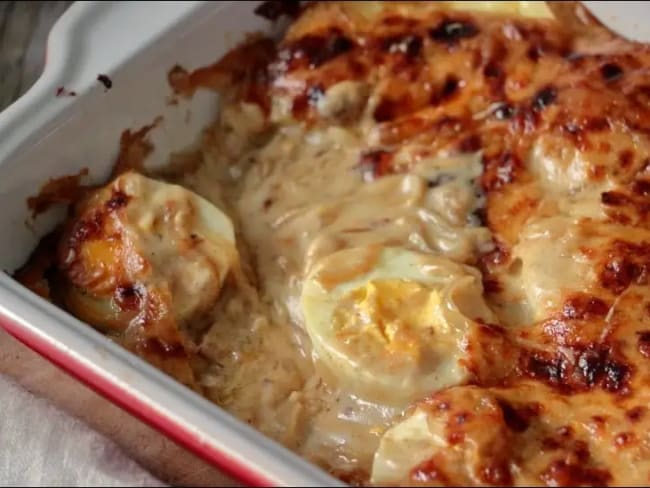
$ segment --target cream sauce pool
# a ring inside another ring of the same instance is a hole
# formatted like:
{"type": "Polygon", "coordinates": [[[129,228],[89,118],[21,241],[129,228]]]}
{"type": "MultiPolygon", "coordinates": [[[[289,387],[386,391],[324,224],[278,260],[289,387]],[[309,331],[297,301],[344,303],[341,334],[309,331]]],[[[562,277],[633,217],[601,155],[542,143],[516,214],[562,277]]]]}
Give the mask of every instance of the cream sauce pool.
{"type": "MultiPolygon", "coordinates": [[[[210,363],[201,369],[200,381],[210,399],[314,462],[342,475],[356,472],[366,478],[381,435],[408,407],[368,402],[341,388],[312,351],[304,326],[299,300],[303,279],[318,260],[338,250],[370,244],[401,247],[444,256],[459,263],[474,264],[477,253],[488,251],[492,244],[490,233],[475,216],[483,201],[477,180],[481,172],[480,153],[419,159],[408,172],[375,178],[380,153],[367,147],[373,125],[369,116],[352,125],[304,126],[285,117],[269,129],[257,105],[238,102],[225,106],[218,122],[205,133],[201,156],[202,163],[194,173],[183,175],[181,183],[218,205],[234,222],[243,265],[258,292],[253,304],[234,290],[227,291],[214,311],[214,321],[201,341],[200,350],[210,363]]],[[[329,110],[356,103],[347,86],[331,88],[321,105],[329,110]]],[[[418,148],[404,145],[396,157],[406,157],[418,148]]]]}

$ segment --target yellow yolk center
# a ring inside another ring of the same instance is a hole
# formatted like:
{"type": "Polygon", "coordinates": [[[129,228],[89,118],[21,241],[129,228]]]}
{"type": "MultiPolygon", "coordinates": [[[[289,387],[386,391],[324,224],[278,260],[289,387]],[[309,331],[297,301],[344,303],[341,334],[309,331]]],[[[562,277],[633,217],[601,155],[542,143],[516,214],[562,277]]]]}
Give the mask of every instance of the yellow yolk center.
{"type": "Polygon", "coordinates": [[[401,280],[375,280],[367,283],[364,287],[356,289],[343,296],[333,314],[333,327],[337,337],[340,341],[350,346],[354,345],[356,350],[360,346],[373,350],[382,349],[392,355],[407,355],[412,360],[419,362],[422,350],[428,346],[434,338],[435,330],[446,326],[440,314],[440,297],[438,292],[413,281],[401,280]]]}

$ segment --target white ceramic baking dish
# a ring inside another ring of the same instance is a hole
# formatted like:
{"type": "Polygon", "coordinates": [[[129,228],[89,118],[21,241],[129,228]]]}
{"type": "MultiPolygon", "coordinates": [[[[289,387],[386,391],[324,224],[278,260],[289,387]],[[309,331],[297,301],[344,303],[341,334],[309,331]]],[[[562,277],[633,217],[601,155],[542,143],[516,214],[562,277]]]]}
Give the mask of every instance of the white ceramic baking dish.
{"type": "MultiPolygon", "coordinates": [[[[39,239],[61,216],[56,210],[31,223],[25,199],[34,194],[48,178],[76,173],[87,166],[92,181],[105,179],[118,151],[119,135],[125,128],[140,128],[162,114],[163,120],[151,135],[156,149],[148,164],[161,164],[171,152],[194,143],[202,127],[216,114],[215,95],[201,91],[192,101],[173,106],[165,103],[170,91],[166,81],[167,72],[176,62],[190,69],[213,62],[249,32],[272,29],[270,23],[252,14],[257,2],[83,2],[73,5],[55,26],[49,38],[45,72],[29,92],[0,115],[0,266],[9,273],[24,261],[39,239]],[[98,74],[107,74],[114,83],[108,92],[96,79],[98,74]],[[59,88],[76,92],[76,96],[55,96],[59,88]]],[[[89,327],[15,283],[9,276],[0,273],[0,324],[14,336],[101,393],[247,484],[262,485],[340,486],[342,484],[109,341],[89,327]]],[[[623,33],[638,39],[650,39],[650,24],[634,21],[648,14],[648,5],[641,2],[587,2],[594,12],[623,33]]]]}
{"type": "MultiPolygon", "coordinates": [[[[0,115],[0,229],[0,266],[9,273],[22,263],[40,238],[60,216],[61,208],[31,222],[25,199],[36,192],[48,178],[75,173],[87,166],[91,182],[106,178],[117,154],[121,130],[143,126],[160,115],[164,118],[151,137],[156,149],[148,163],[159,164],[173,151],[188,146],[197,139],[201,128],[215,115],[216,101],[213,94],[201,93],[192,100],[172,107],[165,102],[170,93],[166,74],[176,62],[190,69],[213,62],[250,32],[271,29],[271,23],[252,14],[257,2],[81,2],[74,4],[55,26],[48,41],[45,71],[32,90],[0,115]],[[108,92],[97,80],[98,73],[108,75],[114,84],[108,92]],[[66,90],[62,96],[55,96],[61,86],[66,90]]],[[[0,324],[14,336],[101,393],[240,480],[255,485],[337,486],[342,484],[118,346],[79,321],[14,282],[9,276],[0,272],[0,324]]]]}

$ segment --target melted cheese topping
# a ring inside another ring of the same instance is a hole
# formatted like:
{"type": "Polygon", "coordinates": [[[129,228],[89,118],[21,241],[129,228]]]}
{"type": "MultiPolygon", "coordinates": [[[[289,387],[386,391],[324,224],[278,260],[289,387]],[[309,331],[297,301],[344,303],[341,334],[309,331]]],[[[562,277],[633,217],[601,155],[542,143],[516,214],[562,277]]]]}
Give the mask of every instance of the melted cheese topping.
{"type": "Polygon", "coordinates": [[[193,385],[211,400],[347,482],[393,485],[642,485],[650,480],[648,359],[650,355],[650,218],[650,97],[646,79],[650,48],[614,37],[575,2],[319,2],[304,9],[279,43],[253,39],[212,67],[187,76],[187,83],[222,88],[225,78],[238,83],[224,92],[220,119],[204,132],[201,151],[183,156],[193,169],[167,177],[209,200],[219,211],[181,189],[157,186],[136,177],[120,177],[107,187],[124,187],[140,204],[130,203],[101,221],[94,217],[111,200],[104,190],[90,193],[67,222],[56,260],[37,253],[18,278],[91,323],[121,333],[138,313],[148,309],[147,345],[152,338],[166,346],[154,356],[146,347],[135,351],[193,385]],[[123,277],[147,284],[144,302],[138,292],[121,289],[123,277]],[[108,295],[131,305],[116,319],[108,295]],[[105,307],[77,307],[73,301],[90,297],[105,307]],[[187,244],[194,232],[207,236],[204,244],[187,244]]]}

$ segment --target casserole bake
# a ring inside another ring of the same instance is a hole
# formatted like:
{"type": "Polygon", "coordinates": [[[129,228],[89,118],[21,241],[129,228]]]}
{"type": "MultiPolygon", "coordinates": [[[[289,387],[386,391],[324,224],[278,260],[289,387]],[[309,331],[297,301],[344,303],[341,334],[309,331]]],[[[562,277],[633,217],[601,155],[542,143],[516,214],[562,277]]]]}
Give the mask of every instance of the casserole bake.
{"type": "Polygon", "coordinates": [[[121,132],[127,127],[142,127],[161,115],[165,117],[151,133],[155,147],[147,162],[151,165],[168,158],[169,153],[192,144],[201,128],[215,117],[215,99],[208,93],[199,94],[191,100],[168,106],[165,102],[170,92],[166,75],[175,61],[190,67],[208,63],[242,40],[247,32],[268,30],[270,23],[252,13],[256,3],[206,2],[160,2],[153,17],[149,2],[76,2],[56,24],[48,39],[46,68],[40,79],[26,94],[0,114],[0,223],[5,232],[0,233],[2,267],[8,274],[0,273],[0,323],[8,332],[93,389],[240,480],[253,485],[338,486],[342,484],[218,408],[74,318],[16,283],[9,275],[24,262],[40,238],[65,216],[58,207],[34,220],[26,202],[47,179],[76,174],[85,167],[90,171],[85,181],[101,183],[109,176],[116,157],[121,132]],[[110,91],[96,80],[100,72],[113,80],[110,91]],[[76,96],[57,96],[60,87],[76,92],[76,96]]]}
{"type": "Polygon", "coordinates": [[[303,9],[280,43],[254,37],[212,67],[190,73],[178,66],[169,74],[174,90],[184,96],[204,87],[220,90],[223,105],[217,123],[205,131],[200,150],[186,153],[163,171],[145,171],[136,157],[147,151],[146,130],[125,134],[114,180],[100,189],[87,189],[73,203],[69,218],[15,275],[23,283],[113,336],[118,341],[263,431],[346,481],[379,484],[641,484],[647,481],[645,361],[647,350],[645,203],[646,136],[644,131],[646,47],[613,36],[577,4],[374,3],[320,3],[303,9]]]}

